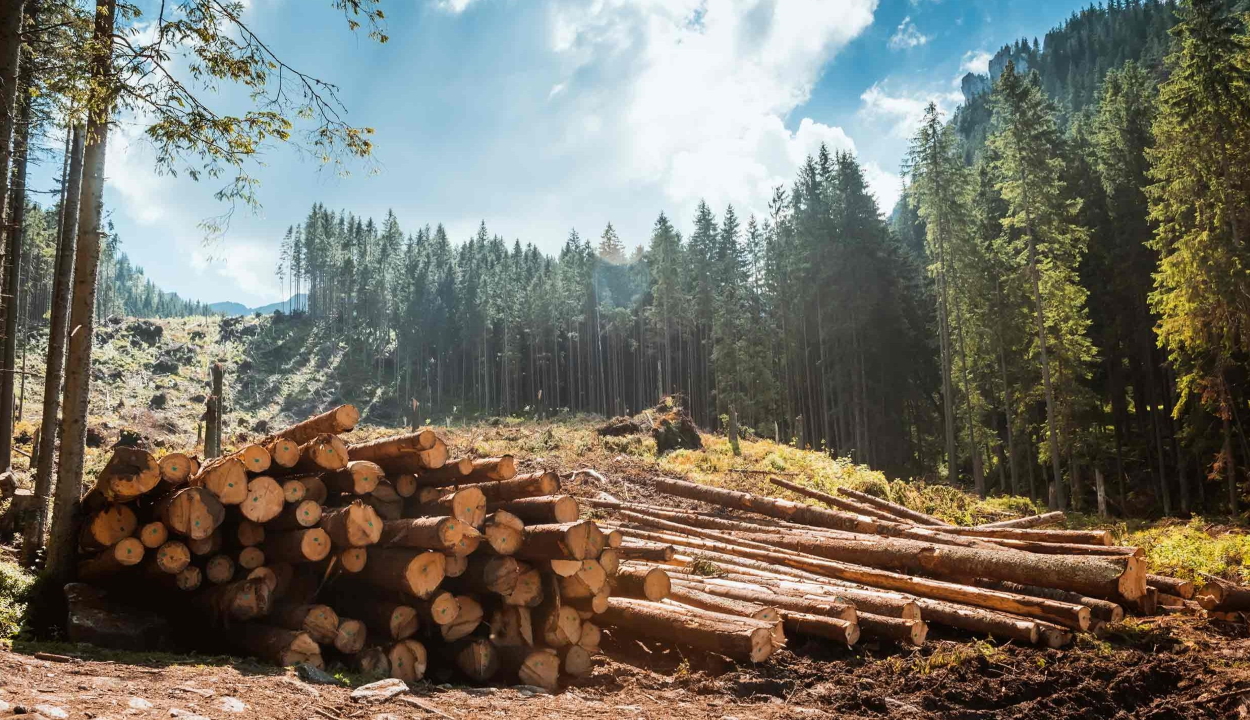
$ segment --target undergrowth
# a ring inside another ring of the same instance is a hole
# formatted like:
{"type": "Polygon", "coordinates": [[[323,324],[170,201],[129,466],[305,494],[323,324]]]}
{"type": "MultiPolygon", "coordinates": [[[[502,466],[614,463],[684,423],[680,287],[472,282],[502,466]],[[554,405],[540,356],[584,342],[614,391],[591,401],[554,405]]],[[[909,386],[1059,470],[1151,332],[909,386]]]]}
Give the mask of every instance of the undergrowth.
{"type": "Polygon", "coordinates": [[[8,561],[0,561],[0,640],[12,640],[22,629],[25,621],[29,601],[35,586],[35,577],[16,564],[8,561]]]}

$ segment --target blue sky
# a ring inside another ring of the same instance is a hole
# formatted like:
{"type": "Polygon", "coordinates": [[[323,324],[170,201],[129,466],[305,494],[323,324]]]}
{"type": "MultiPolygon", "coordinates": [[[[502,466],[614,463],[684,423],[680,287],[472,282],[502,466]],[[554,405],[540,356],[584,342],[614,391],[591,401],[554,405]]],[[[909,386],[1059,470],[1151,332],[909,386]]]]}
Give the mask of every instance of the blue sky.
{"type": "Polygon", "coordinates": [[[406,230],[442,221],[457,241],[467,238],[484,219],[490,231],[555,252],[572,228],[595,239],[610,220],[628,246],[643,243],[660,210],[685,230],[701,197],[719,212],[732,202],[740,214],[764,212],[772,186],[790,182],[802,158],[823,143],[857,152],[886,211],[898,195],[898,171],[913,123],[930,98],[952,111],[959,101],[958,80],[969,68],[980,69],[999,46],[1022,35],[1039,37],[1085,3],[1068,0],[409,0],[383,0],[390,42],[382,46],[349,32],[326,0],[248,0],[247,21],[288,63],[339,86],[352,123],[376,128],[375,166],[358,165],[348,177],[333,175],[291,147],[268,148],[258,169],[262,213],[237,212],[225,237],[206,247],[198,222],[222,212],[212,182],[158,176],[136,119],[121,122],[108,151],[106,205],[127,252],[161,287],[203,301],[233,300],[255,306],[281,298],[274,272],[281,236],[316,201],[379,219],[392,208],[406,230]]]}

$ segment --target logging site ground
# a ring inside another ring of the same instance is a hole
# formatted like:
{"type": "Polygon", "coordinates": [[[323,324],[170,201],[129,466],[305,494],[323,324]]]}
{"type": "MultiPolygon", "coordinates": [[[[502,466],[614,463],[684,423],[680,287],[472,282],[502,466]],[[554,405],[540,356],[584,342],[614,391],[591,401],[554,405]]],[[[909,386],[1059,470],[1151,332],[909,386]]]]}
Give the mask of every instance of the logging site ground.
{"type": "MultiPolygon", "coordinates": [[[[468,718],[490,717],[603,718],[1131,718],[1250,717],[1250,633],[1244,620],[1164,615],[1107,626],[1098,636],[1082,634],[1064,651],[978,640],[935,625],[922,648],[907,648],[866,638],[850,649],[799,636],[765,662],[754,666],[606,631],[594,672],[551,694],[524,687],[467,688],[434,662],[412,696],[366,706],[348,699],[359,679],[331,665],[340,686],[301,679],[295,672],[226,657],[110,651],[34,637],[23,624],[29,577],[8,561],[0,567],[0,628],[11,644],[0,656],[0,709],[57,718],[468,718]]],[[[369,438],[403,423],[398,410],[374,396],[375,368],[355,366],[349,346],[321,339],[311,325],[268,318],[103,322],[94,356],[88,484],[123,429],[138,431],[158,447],[193,447],[203,406],[208,362],[221,359],[227,364],[226,443],[229,447],[264,434],[267,429],[345,401],[357,404],[365,420],[351,437],[369,438]]],[[[725,438],[704,434],[702,450],[678,450],[659,457],[649,436],[599,437],[594,431],[604,418],[566,415],[553,418],[419,417],[440,430],[454,454],[515,455],[523,467],[559,470],[569,495],[590,496],[602,491],[628,501],[686,502],[656,495],[649,482],[659,475],[774,495],[785,493],[768,485],[768,473],[791,474],[816,487],[851,486],[962,524],[1003,519],[1036,511],[1024,498],[979,500],[953,488],[896,480],[830,457],[750,437],[742,442],[742,457],[734,457],[725,438]]],[[[1208,574],[1244,581],[1242,563],[1250,548],[1244,529],[1209,518],[1161,525],[1112,525],[1118,544],[1143,546],[1153,571],[1193,580],[1208,574]]],[[[22,475],[35,431],[41,377],[28,379],[15,468],[22,475]]],[[[1096,519],[1070,513],[1070,527],[1096,525],[1096,519]]]]}

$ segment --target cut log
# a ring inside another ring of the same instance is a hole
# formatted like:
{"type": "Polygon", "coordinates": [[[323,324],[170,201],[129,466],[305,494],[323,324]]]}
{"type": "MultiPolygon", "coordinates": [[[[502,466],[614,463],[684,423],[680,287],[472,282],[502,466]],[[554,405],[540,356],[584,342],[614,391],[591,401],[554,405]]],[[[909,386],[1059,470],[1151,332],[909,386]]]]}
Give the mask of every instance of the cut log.
{"type": "Polygon", "coordinates": [[[399,679],[405,682],[415,682],[422,679],[426,670],[428,662],[427,652],[425,646],[416,640],[406,639],[392,645],[387,652],[391,677],[399,679]]]}
{"type": "Polygon", "coordinates": [[[455,645],[452,649],[452,654],[455,664],[470,681],[480,684],[488,681],[498,672],[500,664],[500,658],[495,646],[491,641],[483,638],[466,638],[455,645]]]}
{"type": "Polygon", "coordinates": [[[926,621],[980,634],[992,636],[997,639],[1015,640],[1035,644],[1040,640],[1038,626],[1034,621],[997,611],[923,598],[919,598],[917,602],[926,621]]]}
{"type": "Polygon", "coordinates": [[[413,636],[417,632],[420,623],[417,609],[411,605],[386,598],[379,598],[348,592],[335,592],[332,603],[340,610],[350,616],[362,620],[372,638],[393,641],[403,640],[413,636]]]}
{"type": "Polygon", "coordinates": [[[1144,551],[1141,547],[1121,546],[1111,546],[1065,543],[1042,542],[1034,541],[1002,539],[990,539],[992,544],[1011,549],[1042,554],[1070,555],[1100,557],[1113,556],[1125,556],[1144,557],[1144,551]]]}
{"type": "Polygon", "coordinates": [[[138,448],[120,446],[114,448],[112,455],[97,479],[96,488],[107,502],[128,502],[134,500],[156,487],[162,478],[159,462],[148,452],[138,448]]]}
{"type": "Polygon", "coordinates": [[[336,435],[324,434],[315,437],[300,446],[300,459],[290,470],[295,473],[308,474],[342,470],[346,468],[348,463],[348,455],[347,446],[336,435]]]}
{"type": "Polygon", "coordinates": [[[1250,610],[1250,588],[1242,587],[1218,578],[1210,578],[1196,593],[1195,598],[1202,608],[1208,611],[1225,612],[1240,612],[1250,610]]]}
{"type": "Polygon", "coordinates": [[[489,514],[503,509],[528,524],[546,524],[576,522],[580,516],[580,506],[576,499],[567,495],[547,495],[502,502],[488,502],[486,509],[489,514]]]}
{"type": "Polygon", "coordinates": [[[472,471],[473,467],[473,460],[467,456],[447,461],[440,468],[431,470],[423,470],[417,477],[417,486],[430,487],[442,487],[453,485],[462,484],[472,471]]]}
{"type": "Polygon", "coordinates": [[[220,529],[206,538],[198,539],[187,539],[186,545],[192,554],[198,557],[210,556],[218,553],[222,549],[223,543],[222,533],[220,529]]]}
{"type": "Polygon", "coordinates": [[[639,542],[632,542],[628,544],[623,544],[618,548],[618,556],[623,561],[635,560],[666,563],[672,561],[675,554],[675,548],[670,544],[666,544],[639,542]]]}
{"type": "Polygon", "coordinates": [[[448,587],[466,594],[491,594],[507,596],[514,591],[521,576],[528,566],[524,566],[512,557],[506,556],[493,557],[476,555],[469,558],[467,570],[456,578],[447,582],[448,587]]]}
{"type": "Polygon", "coordinates": [[[376,544],[383,533],[383,522],[374,509],[362,501],[357,500],[344,507],[327,511],[321,516],[320,527],[339,548],[362,547],[376,544]]]}
{"type": "Polygon", "coordinates": [[[505,510],[499,510],[487,517],[484,525],[482,535],[495,553],[502,555],[511,555],[519,550],[523,541],[525,524],[516,516],[505,510]]]}
{"type": "Polygon", "coordinates": [[[263,447],[269,452],[273,465],[285,469],[293,468],[300,458],[299,444],[290,438],[274,438],[262,442],[263,447]]]}
{"type": "Polygon", "coordinates": [[[445,559],[444,572],[446,578],[455,578],[459,577],[465,573],[468,567],[468,556],[459,554],[443,554],[445,559]]]}
{"type": "Polygon", "coordinates": [[[581,560],[597,558],[606,545],[606,539],[602,532],[594,522],[589,520],[570,523],[527,526],[524,530],[524,536],[521,546],[514,554],[518,557],[528,560],[554,560],[558,559],[581,560]]]}
{"type": "Polygon", "coordinates": [[[203,584],[203,574],[200,568],[193,565],[189,565],[180,572],[173,576],[173,586],[181,591],[188,592],[198,589],[203,584]]]}
{"type": "Polygon", "coordinates": [[[447,625],[454,621],[459,612],[459,605],[454,595],[448,591],[436,589],[428,599],[422,600],[416,599],[408,601],[417,611],[421,621],[431,625],[447,625]]]}
{"type": "Polygon", "coordinates": [[[323,434],[338,434],[348,432],[354,429],[361,415],[355,406],[348,404],[340,406],[275,433],[273,437],[290,439],[296,443],[302,445],[323,434]]]}
{"type": "Polygon", "coordinates": [[[306,633],[259,623],[251,623],[228,634],[228,638],[236,647],[250,655],[279,666],[292,666],[306,664],[319,668],[324,667],[320,646],[306,633]]]}
{"type": "Polygon", "coordinates": [[[395,490],[392,484],[382,479],[370,494],[363,496],[364,501],[376,510],[381,519],[386,521],[402,519],[405,504],[404,500],[395,490]]]}
{"type": "MultiPolygon", "coordinates": [[[[808,635],[823,638],[844,644],[849,647],[857,643],[860,637],[861,630],[857,623],[825,616],[788,611],[783,613],[783,626],[786,633],[808,635]]],[[[916,623],[916,625],[923,627],[923,623],[916,623]]],[[[919,645],[923,644],[922,636],[919,645]]]]}
{"type": "MultiPolygon", "coordinates": [[[[827,506],[855,514],[892,522],[911,521],[866,504],[833,495],[774,477],[768,478],[772,484],[797,494],[817,500],[827,506]]],[[[924,522],[919,524],[926,525],[931,523],[924,522]]]]}
{"type": "Polygon", "coordinates": [[[386,651],[376,646],[365,648],[365,649],[351,657],[350,662],[353,669],[367,678],[384,678],[389,677],[390,667],[386,651]]]}
{"type": "Polygon", "coordinates": [[[268,471],[272,463],[271,455],[266,448],[258,444],[249,444],[232,454],[242,461],[247,472],[258,474],[268,471]]]}
{"type": "Polygon", "coordinates": [[[368,556],[368,552],[366,548],[362,547],[344,549],[337,557],[339,564],[344,571],[351,573],[358,573],[362,571],[367,564],[368,556]]]}
{"type": "Polygon", "coordinates": [[[504,651],[505,657],[502,664],[508,667],[510,674],[514,674],[520,683],[543,688],[549,692],[556,692],[559,687],[560,658],[554,650],[543,648],[535,649],[509,648],[504,651]]]}
{"type": "Polygon", "coordinates": [[[434,551],[391,548],[375,549],[370,553],[368,565],[355,577],[378,587],[407,593],[422,599],[430,599],[444,578],[446,558],[443,554],[434,551]]]}
{"type": "Polygon", "coordinates": [[[325,531],[320,528],[302,529],[269,534],[262,546],[265,557],[276,562],[298,563],[319,562],[328,556],[331,550],[331,540],[325,531]]]}
{"type": "Polygon", "coordinates": [[[690,612],[675,606],[633,599],[612,597],[608,609],[600,618],[600,622],[621,630],[668,642],[676,642],[744,661],[761,662],[769,657],[774,651],[772,628],[766,623],[707,612],[690,612]]]}
{"type": "Polygon", "coordinates": [[[504,597],[506,605],[530,607],[535,607],[543,600],[542,574],[534,568],[522,563],[520,575],[512,592],[504,597]]]}
{"type": "Polygon", "coordinates": [[[754,619],[766,622],[778,629],[781,622],[781,613],[774,607],[717,595],[706,593],[694,586],[679,581],[674,584],[667,600],[676,602],[683,605],[735,616],[754,619]]]}
{"type": "Polygon", "coordinates": [[[137,517],[129,505],[122,504],[112,504],[90,516],[84,524],[80,534],[79,543],[81,549],[88,552],[100,551],[113,546],[123,539],[133,535],[138,525],[137,517]]]}
{"type": "Polygon", "coordinates": [[[477,533],[472,527],[453,517],[444,516],[440,517],[430,517],[410,518],[384,522],[378,541],[378,545],[388,547],[403,547],[428,549],[450,554],[456,549],[458,541],[468,532],[477,533]]]}
{"type": "Polygon", "coordinates": [[[85,583],[99,582],[109,580],[125,568],[134,566],[140,563],[144,556],[145,548],[137,538],[130,537],[123,539],[92,557],[82,561],[78,567],[78,578],[85,583]]]}
{"type": "Polygon", "coordinates": [[[235,456],[223,456],[207,461],[189,481],[190,486],[207,488],[223,505],[238,505],[246,498],[247,488],[247,474],[242,460],[235,456]]]}
{"type": "Polygon", "coordinates": [[[197,487],[187,487],[175,491],[155,504],[155,513],[165,524],[169,530],[194,540],[208,538],[225,519],[225,508],[215,495],[205,488],[197,487]]]}
{"type": "Polygon", "coordinates": [[[319,475],[306,475],[295,479],[299,480],[305,487],[305,499],[313,500],[318,503],[325,503],[328,497],[328,491],[325,485],[321,480],[319,475]]]}
{"type": "Polygon", "coordinates": [[[156,550],[155,563],[160,570],[168,574],[176,575],[186,568],[191,563],[191,552],[185,544],[176,540],[170,540],[163,544],[156,550]]]}
{"type": "Polygon", "coordinates": [[[397,475],[393,479],[393,485],[397,494],[402,498],[408,498],[414,495],[418,488],[418,484],[415,475],[408,473],[402,473],[397,475]]]}
{"type": "Polygon", "coordinates": [[[205,575],[207,580],[212,584],[219,585],[230,582],[234,576],[236,567],[233,558],[223,554],[219,554],[209,558],[205,566],[205,575]]]}
{"type": "Polygon", "coordinates": [[[377,460],[378,464],[382,466],[387,474],[395,475],[405,473],[412,473],[419,474],[442,468],[449,458],[448,448],[442,440],[435,437],[434,443],[429,449],[412,452],[408,452],[389,458],[382,458],[377,460]]]}
{"type": "Polygon", "coordinates": [[[1195,585],[1191,582],[1176,578],[1152,574],[1147,574],[1147,582],[1149,586],[1155,587],[1162,592],[1173,595],[1185,600],[1193,599],[1196,592],[1195,585]]]}
{"type": "Polygon", "coordinates": [[[669,574],[660,568],[648,568],[627,564],[620,568],[617,575],[611,578],[609,582],[614,594],[657,602],[668,597],[671,591],[671,580],[669,574]]]}
{"type": "Polygon", "coordinates": [[[1081,605],[1090,609],[1091,619],[1106,623],[1114,623],[1122,621],[1125,615],[1123,607],[1117,603],[1102,599],[1085,596],[1078,593],[1055,588],[1000,581],[977,579],[974,583],[979,586],[997,590],[1044,598],[1081,605]]]}
{"type": "MultiPolygon", "coordinates": [[[[213,624],[218,627],[225,627],[232,621],[248,621],[262,616],[268,613],[271,605],[271,591],[267,583],[261,578],[251,578],[210,587],[192,598],[192,605],[213,624]]],[[[228,633],[233,637],[236,633],[228,633]]]]}
{"type": "Polygon", "coordinates": [[[671,581],[684,586],[696,587],[705,593],[777,608],[783,612],[796,612],[833,618],[849,622],[856,622],[857,612],[854,605],[823,598],[818,599],[811,596],[792,595],[769,590],[766,586],[757,585],[753,587],[744,584],[699,578],[684,574],[670,575],[671,581]]]}
{"type": "Polygon", "coordinates": [[[332,644],[338,652],[347,655],[351,655],[361,651],[364,647],[367,637],[367,630],[365,624],[357,619],[347,618],[341,618],[337,632],[332,644]]]}
{"type": "Polygon", "coordinates": [[[432,502],[417,504],[409,509],[406,515],[410,517],[417,516],[436,516],[440,515],[454,517],[475,528],[482,527],[486,514],[485,510],[486,502],[485,497],[476,486],[469,486],[444,495],[432,502]]]}
{"type": "Polygon", "coordinates": [[[454,621],[448,624],[437,626],[444,641],[449,643],[468,636],[476,630],[482,621],[484,613],[482,606],[472,595],[456,595],[459,611],[454,621]]]}
{"type": "Polygon", "coordinates": [[[265,526],[255,522],[247,520],[240,522],[236,530],[236,538],[240,546],[247,547],[259,545],[264,542],[265,534],[265,526]]]}
{"type": "Polygon", "coordinates": [[[588,559],[582,561],[581,566],[577,573],[560,579],[561,596],[567,599],[589,599],[601,594],[608,587],[608,575],[601,565],[597,560],[588,559]]]}
{"type": "Polygon", "coordinates": [[[303,604],[281,603],[271,609],[269,613],[269,622],[276,626],[305,633],[319,644],[330,644],[334,642],[338,629],[340,618],[334,609],[328,605],[320,604],[303,604]]]}
{"type": "Polygon", "coordinates": [[[1024,528],[951,527],[942,529],[945,533],[963,536],[993,539],[1019,540],[1056,543],[1066,543],[1109,546],[1113,544],[1112,532],[1105,530],[1055,530],[1024,528]]]}
{"type": "Polygon", "coordinates": [[[906,619],[879,615],[860,611],[857,615],[857,623],[862,635],[892,640],[916,647],[923,646],[927,638],[928,624],[918,619],[906,619]]]}
{"type": "Polygon", "coordinates": [[[797,596],[802,599],[818,603],[848,603],[854,605],[858,614],[866,612],[887,617],[916,620],[921,618],[920,610],[913,596],[885,591],[820,583],[816,584],[787,579],[783,576],[750,575],[731,572],[707,582],[730,581],[767,587],[781,594],[797,596]]]}
{"type": "Polygon", "coordinates": [[[877,497],[848,488],[839,487],[838,492],[849,498],[871,506],[904,520],[920,525],[947,528],[953,525],[938,518],[877,497]]]}
{"type": "Polygon", "coordinates": [[[270,521],[267,526],[271,531],[294,530],[315,527],[319,525],[323,518],[323,506],[315,500],[306,499],[293,504],[287,504],[275,519],[270,521]]]}
{"type": "Polygon", "coordinates": [[[285,494],[282,487],[272,478],[265,475],[251,479],[247,484],[246,496],[240,504],[240,510],[245,518],[257,523],[264,523],[278,516],[285,506],[285,494]]]}
{"type": "Polygon", "coordinates": [[[265,564],[265,553],[258,547],[252,546],[243,548],[238,555],[237,565],[246,570],[253,570],[259,568],[265,564]]]}
{"type": "Polygon", "coordinates": [[[976,527],[985,529],[1000,528],[1033,528],[1051,524],[1061,523],[1065,521],[1065,514],[1060,510],[1046,513],[1007,520],[981,524],[976,527]]]}
{"type": "Polygon", "coordinates": [[[561,605],[553,599],[549,599],[535,612],[534,619],[536,628],[544,643],[553,648],[558,648],[577,643],[580,639],[581,625],[581,619],[576,609],[568,605],[561,605]]]}
{"type": "Polygon", "coordinates": [[[433,430],[426,427],[412,433],[365,442],[355,443],[349,446],[349,456],[351,460],[363,460],[378,462],[428,450],[435,446],[437,437],[433,430]]]}
{"type": "Polygon", "coordinates": [[[501,647],[533,647],[534,641],[531,612],[529,608],[520,606],[504,606],[497,609],[492,615],[490,625],[490,641],[495,645],[501,647]]]}
{"type": "Polygon", "coordinates": [[[287,479],[282,484],[282,489],[284,502],[290,504],[294,504],[304,500],[307,494],[307,488],[301,480],[297,479],[287,479]]]}
{"type": "Polygon", "coordinates": [[[581,636],[578,645],[592,654],[598,652],[600,648],[601,636],[600,628],[594,622],[583,621],[581,636]]]}
{"type": "Polygon", "coordinates": [[[618,550],[609,546],[601,552],[598,559],[600,564],[609,576],[614,575],[618,572],[620,563],[620,558],[618,550]]]}
{"type": "Polygon", "coordinates": [[[489,503],[499,503],[532,497],[552,495],[558,492],[560,486],[559,477],[556,473],[548,471],[540,471],[524,475],[520,475],[508,480],[475,483],[469,486],[479,489],[489,503]]]}
{"type": "Polygon", "coordinates": [[[167,541],[169,534],[167,529],[163,523],[159,521],[154,521],[144,525],[139,531],[137,535],[146,549],[154,549],[159,547],[167,541]]]}
{"type": "Polygon", "coordinates": [[[384,474],[381,467],[374,463],[367,461],[353,461],[348,461],[344,469],[322,475],[322,479],[329,491],[346,494],[363,495],[371,493],[377,486],[384,474]]]}
{"type": "Polygon", "coordinates": [[[572,645],[561,649],[558,653],[561,667],[565,675],[578,678],[588,676],[593,669],[594,664],[590,652],[579,645],[572,645]]]}
{"type": "Polygon", "coordinates": [[[180,452],[172,452],[163,456],[158,462],[161,479],[172,486],[177,486],[186,483],[195,468],[192,459],[187,455],[180,452]]]}

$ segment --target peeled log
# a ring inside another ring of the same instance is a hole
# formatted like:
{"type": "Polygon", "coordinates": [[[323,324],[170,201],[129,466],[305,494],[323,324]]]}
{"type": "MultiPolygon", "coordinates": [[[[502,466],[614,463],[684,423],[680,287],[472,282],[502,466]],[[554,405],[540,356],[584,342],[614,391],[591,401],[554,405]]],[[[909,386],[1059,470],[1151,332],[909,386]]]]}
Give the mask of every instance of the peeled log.
{"type": "Polygon", "coordinates": [[[338,407],[275,433],[273,437],[289,439],[300,445],[304,444],[322,434],[336,434],[348,432],[354,429],[360,417],[360,413],[355,406],[348,404],[338,407]]]}
{"type": "Polygon", "coordinates": [[[574,522],[580,518],[580,506],[576,499],[567,495],[547,495],[500,502],[488,502],[486,509],[489,514],[503,509],[528,524],[548,524],[574,522]]]}
{"type": "Polygon", "coordinates": [[[207,461],[189,481],[190,486],[207,488],[223,505],[237,505],[245,499],[247,491],[247,474],[242,460],[234,456],[223,456],[207,461]]]}
{"type": "Polygon", "coordinates": [[[981,524],[976,527],[984,529],[1003,528],[1032,528],[1052,524],[1064,522],[1065,514],[1061,511],[1053,511],[1048,513],[1001,521],[981,524]]]}
{"type": "Polygon", "coordinates": [[[443,516],[400,519],[383,523],[381,532],[377,544],[386,547],[403,547],[428,549],[451,554],[455,549],[458,542],[466,532],[477,533],[472,527],[453,517],[443,516]]]}
{"type": "Polygon", "coordinates": [[[136,515],[128,505],[120,504],[113,504],[91,515],[83,525],[79,541],[80,549],[90,552],[102,550],[113,546],[123,539],[133,535],[138,524],[136,515]]]}
{"type": "Polygon", "coordinates": [[[446,558],[443,554],[434,551],[386,548],[388,549],[375,549],[370,554],[368,564],[356,577],[375,586],[407,593],[422,599],[428,599],[434,594],[444,577],[446,558]]]}
{"type": "Polygon", "coordinates": [[[351,460],[363,460],[378,462],[428,450],[434,447],[437,441],[437,437],[433,430],[425,427],[415,432],[402,435],[353,444],[349,446],[349,456],[351,460]]]}
{"type": "Polygon", "coordinates": [[[308,634],[287,629],[256,623],[249,623],[248,625],[234,629],[228,635],[229,640],[237,647],[250,655],[279,666],[289,666],[308,664],[320,668],[324,666],[319,645],[308,634]]]}
{"type": "Polygon", "coordinates": [[[246,496],[240,504],[240,510],[244,517],[251,521],[258,523],[264,523],[278,516],[283,509],[286,501],[283,489],[273,478],[266,476],[260,476],[248,481],[246,488],[246,496]]]}
{"type": "Polygon", "coordinates": [[[320,522],[320,527],[338,547],[344,548],[369,546],[377,543],[383,532],[383,524],[381,519],[373,508],[361,501],[357,500],[345,507],[325,511],[320,522]]]}
{"type": "Polygon", "coordinates": [[[272,561],[294,563],[318,562],[328,556],[331,550],[331,540],[325,531],[320,528],[303,529],[269,534],[263,545],[264,555],[272,561]]]}
{"type": "Polygon", "coordinates": [[[707,612],[689,612],[675,606],[632,599],[613,597],[609,602],[609,608],[599,619],[600,623],[662,641],[679,643],[724,655],[737,660],[761,662],[769,657],[774,650],[772,628],[766,623],[707,612]]]}
{"type": "Polygon", "coordinates": [[[88,583],[104,581],[109,579],[125,568],[136,566],[143,558],[146,549],[136,537],[125,538],[94,556],[80,562],[78,568],[78,580],[88,583]]]}
{"type": "Polygon", "coordinates": [[[354,461],[348,461],[345,468],[334,472],[327,473],[321,477],[328,490],[344,494],[365,495],[372,492],[377,486],[384,474],[382,468],[375,463],[367,461],[354,461]]]}
{"type": "Polygon", "coordinates": [[[208,490],[200,487],[187,487],[175,491],[158,502],[155,507],[155,513],[164,523],[169,530],[195,540],[208,538],[225,519],[225,509],[216,496],[208,490]]]}

